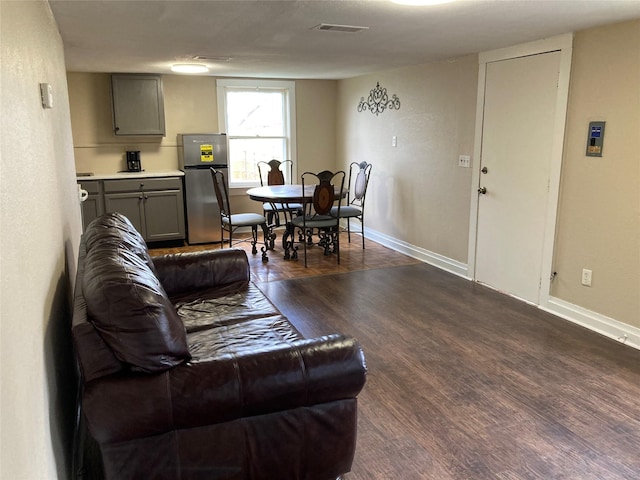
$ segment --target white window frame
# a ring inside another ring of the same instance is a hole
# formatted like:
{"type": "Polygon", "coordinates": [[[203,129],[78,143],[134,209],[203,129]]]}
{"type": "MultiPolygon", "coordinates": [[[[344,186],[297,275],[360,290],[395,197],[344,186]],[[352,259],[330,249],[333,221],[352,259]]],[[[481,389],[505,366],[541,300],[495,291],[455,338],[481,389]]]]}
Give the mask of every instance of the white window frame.
{"type": "MultiPolygon", "coordinates": [[[[245,89],[250,88],[258,90],[284,90],[285,112],[285,122],[286,150],[287,158],[280,159],[281,161],[290,160],[293,162],[292,169],[292,176],[296,179],[297,171],[296,145],[295,86],[295,81],[264,80],[262,79],[216,79],[217,88],[218,118],[220,131],[228,133],[227,116],[226,93],[227,89],[245,89]]],[[[259,181],[255,182],[232,182],[229,178],[230,188],[244,188],[260,186],[259,181]]]]}

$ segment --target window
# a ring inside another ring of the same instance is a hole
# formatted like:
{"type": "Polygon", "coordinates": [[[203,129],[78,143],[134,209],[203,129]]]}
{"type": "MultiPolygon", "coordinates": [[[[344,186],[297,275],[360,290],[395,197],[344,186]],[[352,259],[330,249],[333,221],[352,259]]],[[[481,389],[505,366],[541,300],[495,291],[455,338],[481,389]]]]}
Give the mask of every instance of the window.
{"type": "Polygon", "coordinates": [[[292,160],[295,168],[295,82],[271,81],[255,79],[232,80],[218,79],[217,84],[219,115],[219,123],[223,132],[227,133],[229,148],[228,158],[229,168],[229,186],[234,187],[246,187],[260,185],[257,162],[277,159],[281,161],[292,160]]]}

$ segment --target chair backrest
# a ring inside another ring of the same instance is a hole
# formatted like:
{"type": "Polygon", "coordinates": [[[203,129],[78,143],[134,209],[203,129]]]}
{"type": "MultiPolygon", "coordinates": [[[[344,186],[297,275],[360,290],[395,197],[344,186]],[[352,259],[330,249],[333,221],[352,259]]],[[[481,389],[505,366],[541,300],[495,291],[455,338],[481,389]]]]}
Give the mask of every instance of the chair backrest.
{"type": "Polygon", "coordinates": [[[261,186],[265,186],[265,179],[268,186],[277,185],[283,185],[286,183],[285,178],[285,173],[287,173],[289,178],[291,177],[293,162],[290,160],[281,161],[274,159],[268,162],[261,161],[257,163],[261,186]]]}
{"type": "Polygon", "coordinates": [[[220,211],[221,217],[230,217],[231,211],[229,200],[226,180],[224,175],[222,171],[214,169],[212,166],[210,169],[211,171],[213,182],[215,192],[220,211]]]}
{"type": "Polygon", "coordinates": [[[358,206],[364,208],[365,199],[371,170],[373,165],[364,161],[362,162],[352,162],[350,166],[349,179],[349,197],[350,199],[349,204],[358,206]]]}
{"type": "Polygon", "coordinates": [[[328,215],[337,200],[338,212],[338,217],[343,196],[345,176],[346,175],[344,171],[333,172],[326,170],[317,174],[312,172],[306,172],[302,174],[302,189],[304,193],[305,185],[316,184],[311,204],[313,208],[313,216],[322,215],[328,215]]]}

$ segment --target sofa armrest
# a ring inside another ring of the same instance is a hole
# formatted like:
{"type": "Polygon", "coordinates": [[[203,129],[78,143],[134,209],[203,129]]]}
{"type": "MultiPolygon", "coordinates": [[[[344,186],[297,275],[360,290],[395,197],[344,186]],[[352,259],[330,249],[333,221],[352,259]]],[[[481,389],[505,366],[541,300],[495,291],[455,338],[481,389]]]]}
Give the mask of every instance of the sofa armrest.
{"type": "Polygon", "coordinates": [[[224,355],[201,362],[184,364],[158,375],[117,375],[91,383],[85,388],[83,405],[92,435],[100,442],[117,442],[164,433],[173,430],[216,424],[249,416],[264,414],[356,397],[365,384],[366,368],[363,351],[355,339],[341,335],[333,335],[319,338],[298,340],[289,345],[232,355],[224,355]]]}
{"type": "Polygon", "coordinates": [[[152,257],[158,278],[169,297],[175,297],[183,293],[216,288],[228,285],[248,284],[250,280],[250,269],[248,259],[244,250],[237,248],[231,249],[211,250],[162,255],[152,257]]]}

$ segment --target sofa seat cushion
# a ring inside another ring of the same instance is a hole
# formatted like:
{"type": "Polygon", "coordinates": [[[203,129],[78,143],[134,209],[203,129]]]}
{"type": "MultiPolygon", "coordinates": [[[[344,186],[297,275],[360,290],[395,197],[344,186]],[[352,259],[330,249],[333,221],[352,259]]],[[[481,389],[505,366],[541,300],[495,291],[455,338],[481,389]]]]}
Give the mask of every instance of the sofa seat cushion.
{"type": "Polygon", "coordinates": [[[186,330],[158,280],[147,263],[136,253],[127,248],[122,248],[97,242],[86,254],[82,289],[86,302],[88,317],[116,357],[134,370],[152,373],[164,371],[190,358],[186,338],[186,330]]]}
{"type": "Polygon", "coordinates": [[[234,323],[217,324],[205,330],[200,330],[187,335],[190,353],[192,357],[192,363],[211,360],[226,355],[232,355],[245,354],[269,348],[287,347],[291,342],[302,339],[300,334],[287,319],[278,314],[273,316],[264,318],[256,318],[234,323]]]}
{"type": "Polygon", "coordinates": [[[188,301],[179,301],[175,303],[176,310],[185,326],[188,333],[208,329],[215,326],[232,324],[256,318],[267,317],[278,315],[279,311],[276,308],[254,284],[238,284],[233,291],[225,291],[225,295],[218,295],[223,289],[208,292],[200,291],[202,297],[188,301]]]}

